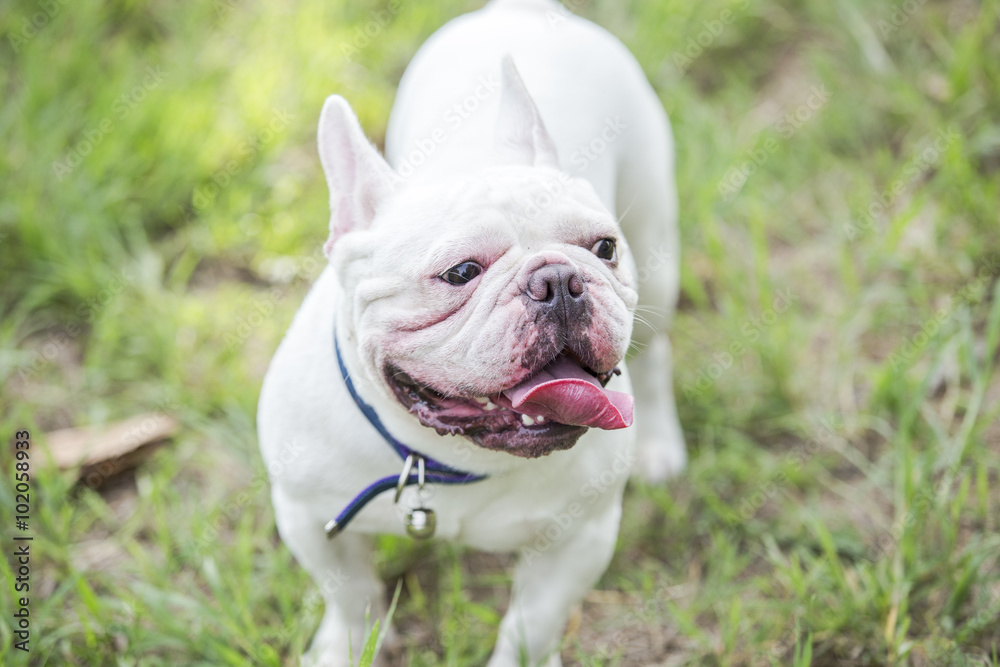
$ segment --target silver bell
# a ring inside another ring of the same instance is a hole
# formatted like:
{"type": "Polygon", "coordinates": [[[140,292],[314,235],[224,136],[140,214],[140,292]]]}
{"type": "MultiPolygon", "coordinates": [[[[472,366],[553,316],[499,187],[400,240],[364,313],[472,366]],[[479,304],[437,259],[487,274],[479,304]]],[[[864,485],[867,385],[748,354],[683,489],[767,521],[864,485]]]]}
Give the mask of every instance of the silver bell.
{"type": "Polygon", "coordinates": [[[405,520],[405,526],[408,534],[415,539],[427,539],[434,535],[436,527],[436,519],[434,511],[429,508],[418,507],[412,509],[407,512],[405,520]]]}

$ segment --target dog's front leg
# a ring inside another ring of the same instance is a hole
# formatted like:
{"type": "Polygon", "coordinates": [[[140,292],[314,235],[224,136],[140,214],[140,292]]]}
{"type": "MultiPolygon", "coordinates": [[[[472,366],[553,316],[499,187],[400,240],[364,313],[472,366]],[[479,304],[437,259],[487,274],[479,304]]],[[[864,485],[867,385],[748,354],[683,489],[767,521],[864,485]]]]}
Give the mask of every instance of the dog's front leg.
{"type": "Polygon", "coordinates": [[[312,519],[309,505],[292,499],[278,489],[272,493],[279,533],[301,566],[309,573],[317,587],[325,605],[324,615],[307,652],[302,659],[302,667],[346,667],[350,665],[349,655],[353,653],[356,662],[365,640],[367,610],[371,623],[378,617],[384,622],[384,588],[372,565],[372,545],[369,536],[346,532],[328,541],[321,524],[312,519]]]}
{"type": "Polygon", "coordinates": [[[516,667],[527,666],[561,667],[560,641],[573,606],[582,600],[608,566],[615,547],[621,513],[620,494],[611,494],[601,500],[606,503],[596,516],[577,519],[577,524],[568,529],[572,532],[545,550],[524,548],[515,571],[511,604],[500,626],[497,645],[487,667],[516,667]]]}

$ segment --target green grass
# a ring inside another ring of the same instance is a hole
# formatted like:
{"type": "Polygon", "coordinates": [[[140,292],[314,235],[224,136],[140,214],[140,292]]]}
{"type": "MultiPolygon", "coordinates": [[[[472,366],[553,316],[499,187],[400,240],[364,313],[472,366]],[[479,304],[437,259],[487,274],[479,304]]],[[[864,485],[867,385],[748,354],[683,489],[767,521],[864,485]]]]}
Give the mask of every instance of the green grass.
{"type": "MultiPolygon", "coordinates": [[[[563,655],[567,665],[1000,665],[1000,389],[996,369],[1000,342],[1000,2],[915,2],[892,23],[894,4],[847,0],[570,3],[620,36],[639,58],[675,124],[683,240],[682,303],[674,327],[679,408],[693,458],[687,474],[665,487],[629,486],[617,557],[567,634],[563,655]]],[[[0,588],[0,663],[7,665],[293,665],[323,612],[314,588],[276,536],[253,419],[262,372],[322,259],[327,194],[312,141],[321,101],[334,90],[346,94],[373,138],[382,134],[395,85],[412,52],[435,28],[477,2],[405,3],[364,47],[348,49],[383,4],[330,0],[287,3],[229,0],[183,6],[143,0],[48,5],[17,0],[0,11],[0,434],[28,428],[33,437],[31,654],[11,649],[12,587],[0,588]],[[100,493],[40,466],[44,432],[160,409],[181,419],[183,432],[130,475],[100,493]]],[[[377,556],[390,592],[403,580],[396,617],[409,665],[485,663],[506,601],[508,559],[477,555],[453,546],[383,538],[377,556]]],[[[5,581],[13,564],[13,451],[4,447],[0,485],[5,581]]]]}

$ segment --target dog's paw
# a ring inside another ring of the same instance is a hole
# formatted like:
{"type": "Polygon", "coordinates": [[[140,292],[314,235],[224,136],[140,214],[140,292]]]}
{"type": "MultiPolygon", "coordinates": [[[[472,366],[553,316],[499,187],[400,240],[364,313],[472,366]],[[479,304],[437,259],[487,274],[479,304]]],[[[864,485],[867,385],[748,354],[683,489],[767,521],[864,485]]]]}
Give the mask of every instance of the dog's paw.
{"type": "MultiPolygon", "coordinates": [[[[341,651],[328,649],[324,651],[315,653],[311,650],[303,656],[300,663],[301,667],[352,667],[348,655],[348,651],[345,649],[341,651]]],[[[384,655],[385,651],[381,651],[375,658],[372,663],[372,667],[386,667],[389,663],[386,656],[384,655]]],[[[361,650],[361,646],[353,650],[356,662],[358,654],[361,650]]]]}
{"type": "Polygon", "coordinates": [[[346,651],[338,651],[330,649],[321,651],[317,651],[311,650],[304,654],[300,662],[300,667],[352,667],[346,651]]]}
{"type": "MultiPolygon", "coordinates": [[[[301,667],[352,667],[352,663],[349,658],[352,653],[356,665],[359,655],[362,651],[366,634],[357,628],[351,635],[356,639],[349,645],[345,635],[337,637],[331,641],[330,637],[323,634],[324,629],[322,624],[310,647],[302,657],[300,663],[301,667]]],[[[384,667],[390,664],[394,664],[401,653],[402,643],[397,633],[391,627],[372,663],[372,667],[384,667]]]]}

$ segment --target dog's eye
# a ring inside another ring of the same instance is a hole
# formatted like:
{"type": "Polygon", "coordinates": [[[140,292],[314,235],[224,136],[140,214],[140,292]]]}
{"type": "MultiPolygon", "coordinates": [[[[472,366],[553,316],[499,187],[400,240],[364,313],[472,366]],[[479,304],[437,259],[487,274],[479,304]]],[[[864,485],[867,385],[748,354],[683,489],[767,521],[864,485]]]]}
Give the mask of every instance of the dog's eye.
{"type": "Polygon", "coordinates": [[[606,238],[600,240],[593,246],[592,251],[597,257],[603,260],[612,261],[616,260],[616,245],[614,239],[606,238]]]}
{"type": "Polygon", "coordinates": [[[453,285],[464,285],[479,275],[483,269],[479,264],[473,261],[466,261],[449,269],[439,277],[453,285]]]}

